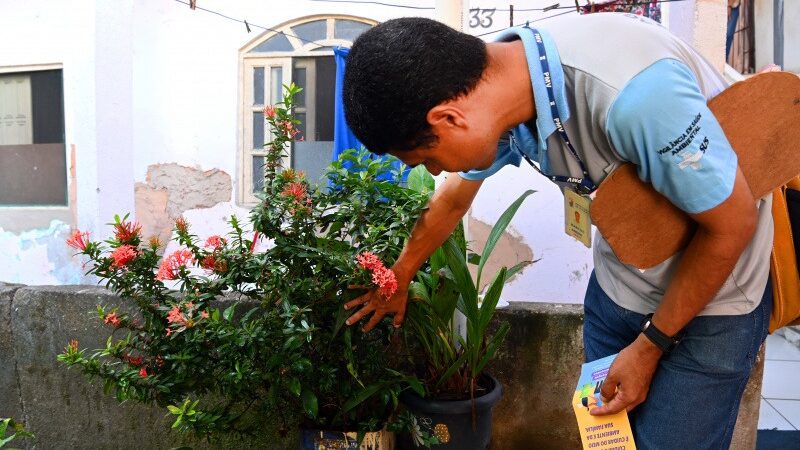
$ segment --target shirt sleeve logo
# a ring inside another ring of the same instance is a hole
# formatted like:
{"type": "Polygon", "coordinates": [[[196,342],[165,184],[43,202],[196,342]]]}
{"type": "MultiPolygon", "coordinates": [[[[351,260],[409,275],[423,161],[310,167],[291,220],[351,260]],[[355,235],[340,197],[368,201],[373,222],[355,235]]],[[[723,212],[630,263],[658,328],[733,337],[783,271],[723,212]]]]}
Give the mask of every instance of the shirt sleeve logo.
{"type": "Polygon", "coordinates": [[[707,136],[703,136],[703,140],[696,151],[690,147],[700,132],[702,127],[699,123],[702,118],[702,114],[698,113],[680,136],[671,140],[668,144],[657,151],[660,156],[666,155],[673,156],[679,168],[683,170],[690,167],[694,170],[698,170],[702,167],[700,161],[705,153],[709,145],[709,140],[707,136]]]}

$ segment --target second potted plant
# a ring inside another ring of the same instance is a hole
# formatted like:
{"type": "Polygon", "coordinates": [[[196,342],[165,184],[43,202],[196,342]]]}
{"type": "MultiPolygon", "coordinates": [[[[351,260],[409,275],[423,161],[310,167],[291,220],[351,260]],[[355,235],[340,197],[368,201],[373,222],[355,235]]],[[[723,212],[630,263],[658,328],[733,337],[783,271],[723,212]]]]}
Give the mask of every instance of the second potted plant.
{"type": "Polygon", "coordinates": [[[511,268],[503,267],[494,275],[482,297],[478,290],[485,266],[497,243],[521,204],[534,191],[527,191],[512,203],[495,224],[480,255],[474,254],[467,258],[466,243],[459,228],[431,257],[428,271],[420,271],[415,282],[409,288],[409,302],[406,328],[408,342],[424,356],[424,364],[417,366],[417,374],[423,381],[428,395],[424,397],[408,391],[403,397],[403,402],[413,414],[411,428],[415,446],[419,447],[437,444],[437,449],[487,449],[491,438],[492,407],[501,399],[502,385],[485,370],[504,340],[509,328],[508,323],[502,323],[495,333],[490,333],[489,325],[494,315],[504,285],[508,279],[530,262],[523,262],[511,268]],[[465,334],[460,332],[453,318],[456,309],[465,317],[465,334]],[[468,260],[477,264],[477,276],[474,282],[468,267],[468,260]]]}

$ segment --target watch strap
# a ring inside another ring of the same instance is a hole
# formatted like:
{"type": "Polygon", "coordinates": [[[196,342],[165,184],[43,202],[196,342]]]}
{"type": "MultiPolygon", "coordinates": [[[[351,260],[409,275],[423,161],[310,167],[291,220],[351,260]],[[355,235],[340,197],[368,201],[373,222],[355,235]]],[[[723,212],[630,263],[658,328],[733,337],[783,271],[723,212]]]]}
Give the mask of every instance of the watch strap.
{"type": "Polygon", "coordinates": [[[656,346],[665,353],[668,353],[676,347],[680,341],[680,337],[677,335],[673,337],[667,335],[657,328],[652,322],[652,318],[653,314],[651,313],[644,317],[641,327],[641,332],[656,346]]]}

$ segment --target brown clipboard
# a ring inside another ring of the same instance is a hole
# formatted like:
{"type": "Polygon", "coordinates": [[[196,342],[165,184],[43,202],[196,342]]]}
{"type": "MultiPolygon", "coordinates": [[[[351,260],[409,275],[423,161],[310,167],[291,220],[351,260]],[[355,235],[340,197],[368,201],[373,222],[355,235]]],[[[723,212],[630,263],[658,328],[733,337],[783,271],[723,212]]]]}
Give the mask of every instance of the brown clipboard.
{"type": "MultiPolygon", "coordinates": [[[[709,106],[722,127],[738,158],[739,165],[755,198],[762,197],[800,174],[800,77],[789,72],[772,72],[756,75],[732,85],[709,102],[709,106]]],[[[633,164],[627,163],[616,169],[601,184],[591,205],[591,218],[620,261],[641,269],[650,268],[664,261],[685,247],[693,235],[696,224],[686,213],[676,207],[650,185],[640,180],[633,164]]]]}

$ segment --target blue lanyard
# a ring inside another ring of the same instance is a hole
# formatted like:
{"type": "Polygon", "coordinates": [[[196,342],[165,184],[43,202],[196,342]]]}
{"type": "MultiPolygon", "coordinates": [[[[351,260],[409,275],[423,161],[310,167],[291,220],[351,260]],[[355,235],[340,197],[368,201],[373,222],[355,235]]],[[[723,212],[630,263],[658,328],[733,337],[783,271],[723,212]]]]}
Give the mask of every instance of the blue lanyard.
{"type": "MultiPolygon", "coordinates": [[[[535,165],[525,153],[518,146],[518,150],[532,167],[544,176],[555,182],[567,183],[573,185],[577,192],[584,194],[588,194],[596,190],[596,186],[590,178],[586,167],[573,146],[564,128],[556,103],[547,54],[544,46],[541,34],[535,29],[525,26],[533,32],[539,53],[545,85],[548,94],[551,113],[556,129],[572,155],[579,164],[583,173],[583,177],[573,177],[545,174],[539,167],[535,165]]],[[[511,142],[516,146],[512,136],[511,142]]]]}

